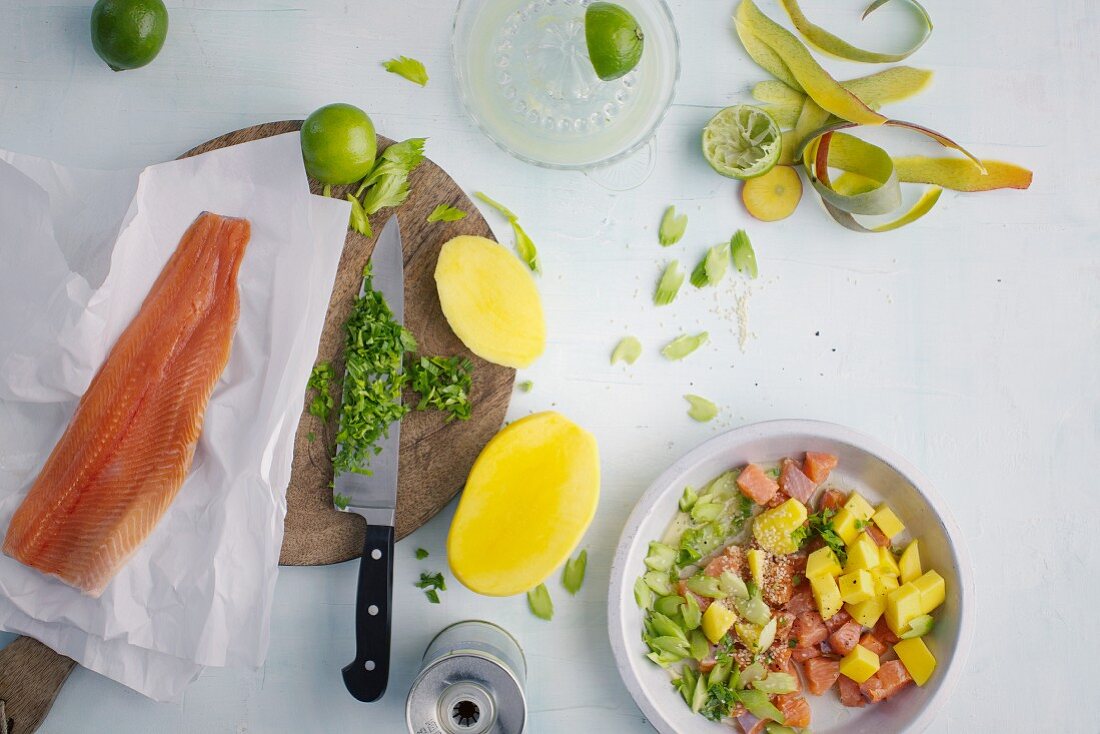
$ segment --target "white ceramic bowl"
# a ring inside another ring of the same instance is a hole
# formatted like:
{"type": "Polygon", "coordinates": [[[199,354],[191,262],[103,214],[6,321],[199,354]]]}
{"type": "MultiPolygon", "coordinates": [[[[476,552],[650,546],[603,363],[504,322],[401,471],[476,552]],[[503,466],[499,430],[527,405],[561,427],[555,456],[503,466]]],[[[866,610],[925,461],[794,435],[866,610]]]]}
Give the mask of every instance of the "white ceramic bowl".
{"type": "Polygon", "coordinates": [[[642,574],[649,541],[660,538],[674,516],[684,486],[698,487],[728,469],[750,462],[767,463],[812,450],[838,455],[839,463],[826,485],[860,492],[873,503],[886,500],[907,526],[902,538],[919,537],[923,568],[934,568],[946,579],[947,601],[934,615],[938,624],[926,641],[939,663],[933,677],[922,687],[912,687],[888,701],[856,709],[843,708],[834,691],[819,697],[807,695],[813,710],[814,734],[917,734],[931,723],[957,683],[969,648],[975,617],[973,584],[969,560],[961,534],[926,477],[894,451],[876,441],[844,427],[818,421],[784,420],[748,425],[713,438],[687,454],[659,476],[642,497],[626,523],[612,564],[609,603],[609,638],[620,673],[633,698],[654,727],[663,734],[729,734],[729,727],[693,714],[670,683],[669,674],[643,656],[647,650],[641,639],[643,615],[633,599],[633,583],[642,574]]]}

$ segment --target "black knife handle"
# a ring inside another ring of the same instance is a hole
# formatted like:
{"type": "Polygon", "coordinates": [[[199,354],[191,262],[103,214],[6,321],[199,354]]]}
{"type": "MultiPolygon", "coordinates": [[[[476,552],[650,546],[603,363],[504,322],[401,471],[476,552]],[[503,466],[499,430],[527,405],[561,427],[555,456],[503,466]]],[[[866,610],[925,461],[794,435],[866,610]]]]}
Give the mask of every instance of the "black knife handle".
{"type": "Polygon", "coordinates": [[[359,571],[356,607],[356,656],[354,661],[343,668],[343,678],[348,691],[357,699],[364,702],[372,702],[381,698],[387,688],[390,660],[392,583],[393,571],[394,527],[381,525],[368,525],[359,571]]]}

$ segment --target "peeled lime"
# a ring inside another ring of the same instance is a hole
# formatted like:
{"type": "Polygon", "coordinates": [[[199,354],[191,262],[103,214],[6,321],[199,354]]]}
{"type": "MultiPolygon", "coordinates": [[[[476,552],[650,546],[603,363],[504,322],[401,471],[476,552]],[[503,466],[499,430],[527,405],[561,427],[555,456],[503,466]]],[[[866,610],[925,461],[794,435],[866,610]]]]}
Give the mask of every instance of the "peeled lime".
{"type": "Polygon", "coordinates": [[[588,6],[585,15],[585,37],[590,60],[599,78],[605,81],[617,79],[632,71],[640,60],[644,43],[644,34],[633,16],[621,6],[606,2],[594,2],[588,6]]]}
{"type": "Polygon", "coordinates": [[[168,28],[168,12],[162,0],[98,0],[93,8],[91,18],[91,34],[93,47],[97,54],[115,71],[134,69],[147,65],[157,56],[163,46],[168,28]]]}
{"type": "Polygon", "coordinates": [[[740,179],[747,179],[762,175],[774,167],[780,156],[782,141],[782,134],[776,121],[762,109],[749,105],[736,105],[721,110],[706,125],[702,134],[702,147],[705,158],[714,170],[725,176],[740,179]]]}
{"type": "Polygon", "coordinates": [[[354,183],[367,175],[374,165],[377,149],[377,140],[374,126],[368,115],[362,110],[350,104],[336,103],[323,106],[315,111],[305,120],[301,132],[301,145],[307,173],[322,183],[337,185],[354,183]]]}

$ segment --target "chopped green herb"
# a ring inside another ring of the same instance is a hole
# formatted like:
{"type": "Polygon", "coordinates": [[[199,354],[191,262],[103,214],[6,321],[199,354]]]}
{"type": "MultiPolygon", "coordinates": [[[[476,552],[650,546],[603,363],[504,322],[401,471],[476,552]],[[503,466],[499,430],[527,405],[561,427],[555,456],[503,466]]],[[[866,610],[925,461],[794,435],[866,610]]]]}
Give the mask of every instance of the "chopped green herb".
{"type": "Polygon", "coordinates": [[[468,214],[464,211],[446,204],[440,204],[429,214],[426,220],[428,222],[435,222],[444,221],[449,222],[464,219],[468,214]]]}
{"type": "Polygon", "coordinates": [[[464,357],[421,357],[408,360],[407,368],[410,388],[420,394],[417,410],[435,409],[447,413],[447,423],[454,419],[465,420],[471,417],[472,405],[469,395],[472,383],[472,363],[464,357]]]}
{"type": "Polygon", "coordinates": [[[723,278],[728,268],[730,257],[729,247],[724,243],[709,249],[693,271],[691,277],[691,282],[694,287],[699,288],[709,285],[715,285],[723,278]]]}
{"type": "Polygon", "coordinates": [[[410,332],[395,321],[392,312],[380,292],[373,290],[369,264],[364,273],[364,292],[356,300],[345,328],[345,375],[337,441],[338,449],[333,461],[334,475],[351,472],[370,474],[368,466],[371,457],[380,450],[376,445],[379,439],[388,434],[389,426],[407,413],[408,409],[402,402],[403,391],[409,376],[401,370],[406,354],[416,349],[416,343],[410,332]]]}
{"type": "Polygon", "coordinates": [[[306,438],[307,442],[311,443],[315,442],[316,438],[316,437],[315,433],[311,431],[311,432],[307,433],[307,434],[306,438]]]}
{"type": "Polygon", "coordinates": [[[350,502],[351,497],[338,493],[334,493],[333,498],[333,503],[335,507],[341,510],[345,510],[350,502]]]}
{"type": "Polygon", "coordinates": [[[335,404],[334,399],[331,394],[331,387],[335,374],[329,362],[319,362],[313,368],[306,387],[318,392],[311,401],[309,407],[310,414],[319,418],[324,422],[328,421],[335,404]]]}
{"type": "Polygon", "coordinates": [[[522,392],[526,393],[530,392],[533,388],[534,384],[532,380],[524,380],[524,381],[517,383],[517,388],[522,392]]]}
{"type": "Polygon", "coordinates": [[[870,520],[857,519],[854,525],[856,530],[859,531],[863,530],[871,524],[870,520]]]}
{"type": "Polygon", "coordinates": [[[563,585],[569,593],[575,595],[579,590],[583,583],[586,571],[587,561],[587,551],[583,549],[576,558],[567,560],[563,571],[562,580],[563,585]]]}
{"type": "Polygon", "coordinates": [[[792,637],[788,639],[788,648],[793,649],[797,648],[798,644],[798,637],[792,637]]]}
{"type": "Polygon", "coordinates": [[[669,206],[665,211],[661,220],[658,234],[659,242],[662,246],[670,246],[679,242],[686,230],[688,219],[686,214],[677,215],[675,206],[669,206]]]}
{"type": "Polygon", "coordinates": [[[827,508],[819,512],[809,515],[807,523],[791,533],[792,540],[800,547],[815,535],[821,538],[826,545],[834,551],[839,562],[843,565],[847,558],[845,543],[835,531],[832,525],[831,520],[837,511],[827,508]]]}
{"type": "Polygon", "coordinates": [[[707,422],[713,419],[717,414],[718,410],[716,405],[712,402],[706,399],[696,395],[687,394],[683,396],[690,404],[688,415],[695,420],[699,422],[707,422]]]}
{"type": "Polygon", "coordinates": [[[642,350],[642,346],[639,340],[632,336],[626,336],[621,339],[612,352],[610,362],[613,365],[621,361],[632,364],[636,361],[641,354],[642,350]]]}
{"type": "Polygon", "coordinates": [[[654,298],[654,303],[659,306],[671,304],[675,299],[684,280],[684,275],[680,270],[678,261],[674,260],[666,266],[658,283],[654,298]]]}
{"type": "Polygon", "coordinates": [[[422,548],[416,548],[415,555],[418,560],[422,560],[428,557],[430,553],[426,549],[422,548]]]}
{"type": "Polygon", "coordinates": [[[707,687],[707,698],[700,712],[705,718],[716,722],[730,715],[734,706],[739,702],[739,694],[722,683],[714,683],[707,687]]]}
{"type": "Polygon", "coordinates": [[[387,71],[398,75],[408,80],[421,86],[426,86],[429,80],[427,72],[423,63],[415,59],[404,56],[400,56],[381,63],[387,71]]]}
{"type": "Polygon", "coordinates": [[[662,348],[661,352],[667,359],[674,360],[680,360],[689,355],[708,341],[708,332],[702,332],[695,335],[683,335],[675,339],[662,348]]]}
{"type": "Polygon", "coordinates": [[[748,274],[750,278],[756,279],[759,273],[755,253],[747,234],[743,229],[739,229],[732,237],[730,243],[732,262],[739,272],[748,274]]]}
{"type": "Polygon", "coordinates": [[[446,591],[446,585],[442,573],[438,573],[430,574],[425,572],[421,572],[419,581],[415,583],[415,587],[425,590],[425,594],[429,601],[434,604],[440,603],[438,591],[446,591]]]}
{"type": "Polygon", "coordinates": [[[419,581],[415,584],[417,588],[425,589],[430,588],[435,588],[444,591],[446,590],[446,585],[442,573],[438,572],[431,574],[425,572],[421,572],[419,581]]]}
{"type": "Polygon", "coordinates": [[[536,617],[546,620],[551,620],[553,615],[553,603],[548,591],[543,583],[527,592],[527,599],[530,610],[536,617]]]}
{"type": "Polygon", "coordinates": [[[803,580],[803,576],[797,573],[792,575],[792,583],[796,586],[801,584],[803,580]]]}

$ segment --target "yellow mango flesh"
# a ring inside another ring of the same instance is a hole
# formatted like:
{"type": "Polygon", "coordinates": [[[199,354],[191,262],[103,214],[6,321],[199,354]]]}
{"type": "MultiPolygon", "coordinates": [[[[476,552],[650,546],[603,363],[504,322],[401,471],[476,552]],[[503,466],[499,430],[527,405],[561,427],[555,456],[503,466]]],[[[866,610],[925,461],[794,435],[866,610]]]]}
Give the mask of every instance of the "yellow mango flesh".
{"type": "Polygon", "coordinates": [[[843,572],[848,573],[859,570],[871,571],[877,569],[881,562],[881,557],[878,546],[874,542],[866,533],[860,533],[856,541],[847,546],[848,558],[843,572]]]}
{"type": "Polygon", "coordinates": [[[451,525],[447,545],[450,567],[456,578],[473,591],[491,596],[506,596],[524,592],[538,585],[568,558],[592,520],[597,507],[600,482],[599,456],[595,437],[560,414],[551,411],[534,414],[510,424],[489,441],[474,464],[451,525]]]}
{"type": "Polygon", "coordinates": [[[903,531],[905,526],[892,510],[884,504],[880,504],[871,519],[887,538],[891,539],[895,537],[903,531]]]}
{"type": "Polygon", "coordinates": [[[848,604],[858,604],[868,600],[875,596],[874,580],[869,572],[865,570],[856,570],[840,577],[837,581],[843,601],[848,604]]]}
{"type": "Polygon", "coordinates": [[[753,524],[753,534],[758,543],[765,549],[779,556],[792,553],[799,548],[790,535],[805,523],[807,518],[806,506],[792,497],[776,507],[766,510],[756,517],[753,524]]]}
{"type": "Polygon", "coordinates": [[[859,520],[864,521],[870,520],[875,511],[872,505],[864,498],[856,492],[852,492],[850,496],[843,506],[855,515],[859,520]]]}
{"type": "Polygon", "coordinates": [[[765,555],[760,549],[749,549],[746,554],[747,561],[753,581],[758,587],[764,586],[765,559],[765,555]]]}
{"type": "Polygon", "coordinates": [[[920,592],[920,606],[922,614],[928,614],[938,607],[945,601],[946,595],[945,580],[935,570],[929,570],[911,583],[920,592]]]}
{"type": "Polygon", "coordinates": [[[851,544],[861,532],[855,527],[858,519],[847,507],[842,507],[832,519],[832,526],[837,535],[842,539],[846,546],[851,544]]]}
{"type": "Polygon", "coordinates": [[[908,630],[912,619],[922,614],[920,602],[920,591],[911,583],[906,583],[888,594],[887,599],[885,613],[888,626],[895,634],[900,635],[908,630]]]}
{"type": "Polygon", "coordinates": [[[834,577],[840,574],[841,567],[835,553],[828,547],[823,547],[810,553],[807,562],[805,574],[806,578],[811,579],[820,576],[829,576],[834,577]]]}
{"type": "Polygon", "coordinates": [[[858,683],[863,683],[873,675],[880,667],[879,656],[867,648],[861,645],[856,645],[849,654],[842,658],[839,664],[840,673],[858,683]]]}
{"type": "Polygon", "coordinates": [[[857,604],[845,604],[845,608],[853,619],[857,621],[862,625],[869,628],[874,626],[885,610],[885,598],[876,596],[857,604]]]}
{"type": "Polygon", "coordinates": [[[716,602],[711,604],[703,614],[701,626],[704,634],[711,643],[717,644],[727,632],[737,619],[736,613],[721,602],[716,602]]]}
{"type": "Polygon", "coordinates": [[[894,645],[894,651],[918,686],[924,685],[931,676],[936,666],[936,661],[933,655],[921,638],[917,637],[901,641],[894,645]]]}
{"type": "Polygon", "coordinates": [[[475,354],[490,362],[509,367],[520,368],[529,366],[544,352],[546,338],[546,330],[541,298],[529,269],[500,244],[478,236],[461,236],[444,243],[434,273],[442,311],[455,334],[475,354]]]}
{"type": "Polygon", "coordinates": [[[898,562],[902,583],[907,583],[916,579],[922,575],[922,570],[919,552],[919,547],[918,540],[914,539],[909,544],[902,553],[898,562]]]}
{"type": "Polygon", "coordinates": [[[836,581],[832,576],[825,575],[816,577],[810,579],[811,589],[819,611],[823,619],[827,620],[834,616],[842,607],[842,597],[836,581]]]}

